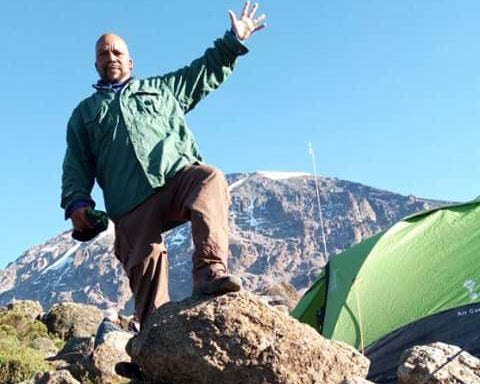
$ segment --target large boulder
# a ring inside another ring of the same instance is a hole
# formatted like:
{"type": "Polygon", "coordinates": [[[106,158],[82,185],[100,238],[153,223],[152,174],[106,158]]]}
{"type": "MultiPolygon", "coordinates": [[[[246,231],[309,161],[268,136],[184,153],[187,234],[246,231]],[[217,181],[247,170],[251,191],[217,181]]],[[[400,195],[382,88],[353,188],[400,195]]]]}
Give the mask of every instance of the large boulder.
{"type": "Polygon", "coordinates": [[[476,358],[464,351],[460,353],[461,349],[459,347],[439,342],[422,346],[416,346],[405,351],[402,355],[397,373],[398,379],[398,383],[405,384],[461,384],[465,383],[472,384],[480,384],[480,360],[476,358]]]}
{"type": "Polygon", "coordinates": [[[73,303],[60,303],[60,304],[53,305],[45,316],[44,321],[49,331],[53,334],[65,339],[72,337],[87,337],[94,336],[99,325],[103,318],[103,313],[96,306],[73,303]]]}
{"type": "Polygon", "coordinates": [[[318,383],[337,384],[347,377],[366,377],[370,362],[355,349],[343,343],[327,340],[310,327],[269,306],[252,294],[242,292],[201,299],[190,298],[178,303],[169,303],[161,307],[148,318],[139,335],[128,342],[127,349],[133,361],[139,365],[146,377],[154,382],[166,382],[170,384],[206,383],[291,384],[318,383]]]}
{"type": "Polygon", "coordinates": [[[19,312],[25,315],[34,320],[40,317],[43,313],[43,308],[38,301],[26,300],[14,300],[7,305],[7,310],[19,312]]]}

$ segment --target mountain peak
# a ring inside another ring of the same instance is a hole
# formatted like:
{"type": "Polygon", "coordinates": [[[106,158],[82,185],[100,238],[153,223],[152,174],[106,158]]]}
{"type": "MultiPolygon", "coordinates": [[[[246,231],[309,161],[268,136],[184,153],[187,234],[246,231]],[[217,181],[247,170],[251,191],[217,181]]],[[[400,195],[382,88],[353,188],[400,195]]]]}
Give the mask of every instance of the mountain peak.
{"type": "MultiPolygon", "coordinates": [[[[328,255],[334,255],[348,248],[353,244],[390,226],[407,215],[440,206],[443,202],[412,198],[360,184],[328,177],[318,177],[318,185],[323,217],[323,229],[319,222],[319,206],[316,194],[315,180],[308,173],[259,171],[255,173],[241,173],[227,175],[231,197],[229,229],[229,265],[231,272],[241,276],[248,291],[263,291],[275,283],[288,282],[298,290],[303,290],[311,285],[327,262],[321,233],[325,233],[328,255]]],[[[120,262],[114,257],[113,240],[113,225],[107,230],[89,243],[78,243],[71,238],[71,231],[64,232],[42,245],[33,247],[24,253],[4,270],[0,270],[0,305],[5,305],[14,298],[40,301],[45,309],[58,302],[72,301],[96,305],[102,308],[111,307],[128,313],[134,309],[128,282],[120,262]]],[[[171,299],[176,301],[191,295],[191,256],[193,248],[190,225],[186,224],[165,233],[165,241],[169,256],[169,271],[171,299]]]]}

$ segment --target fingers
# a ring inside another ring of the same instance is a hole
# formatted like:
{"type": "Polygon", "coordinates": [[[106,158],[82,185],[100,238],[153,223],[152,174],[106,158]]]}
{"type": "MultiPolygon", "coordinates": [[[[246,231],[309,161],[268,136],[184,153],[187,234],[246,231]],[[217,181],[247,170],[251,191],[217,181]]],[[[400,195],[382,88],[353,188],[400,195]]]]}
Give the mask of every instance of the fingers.
{"type": "Polygon", "coordinates": [[[232,10],[228,10],[228,13],[231,21],[232,27],[236,19],[236,15],[235,14],[232,10]]]}
{"type": "Polygon", "coordinates": [[[78,209],[73,212],[71,217],[73,226],[76,229],[82,231],[82,230],[91,229],[93,228],[86,216],[85,212],[87,208],[83,207],[78,209]]]}
{"type": "Polygon", "coordinates": [[[257,23],[261,22],[266,19],[266,15],[264,14],[262,14],[262,15],[258,17],[258,18],[253,21],[256,23],[257,23]]]}
{"type": "Polygon", "coordinates": [[[258,8],[258,3],[255,3],[250,11],[248,15],[249,18],[253,18],[253,17],[255,14],[258,8]]]}
{"type": "Polygon", "coordinates": [[[267,16],[263,15],[262,15],[253,20],[253,24],[255,24],[256,25],[255,30],[258,31],[258,30],[263,28],[267,25],[263,22],[265,20],[267,16]]]}
{"type": "Polygon", "coordinates": [[[80,219],[73,219],[73,216],[72,218],[73,226],[75,230],[82,231],[87,230],[92,228],[91,224],[86,220],[80,219]]]}
{"type": "Polygon", "coordinates": [[[265,23],[260,25],[259,25],[256,27],[255,28],[252,32],[252,33],[260,30],[266,27],[268,25],[265,23]]]}
{"type": "Polygon", "coordinates": [[[235,14],[232,10],[228,10],[232,25],[232,28],[235,32],[236,36],[243,40],[247,39],[253,32],[260,30],[266,27],[266,23],[264,21],[266,18],[265,13],[254,19],[255,13],[257,12],[259,5],[258,3],[254,3],[250,10],[250,2],[249,0],[245,2],[239,18],[238,20],[235,14]]]}
{"type": "Polygon", "coordinates": [[[240,18],[241,19],[247,16],[247,12],[250,5],[250,1],[247,1],[244,5],[244,6],[241,13],[240,18]]]}

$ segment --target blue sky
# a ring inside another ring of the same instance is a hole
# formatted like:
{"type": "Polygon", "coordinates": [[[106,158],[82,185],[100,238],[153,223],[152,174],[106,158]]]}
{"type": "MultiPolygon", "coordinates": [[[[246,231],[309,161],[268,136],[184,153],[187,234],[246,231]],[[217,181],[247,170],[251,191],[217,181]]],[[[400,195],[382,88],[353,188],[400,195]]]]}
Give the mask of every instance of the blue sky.
{"type": "MultiPolygon", "coordinates": [[[[263,170],[312,172],[307,150],[308,141],[312,142],[316,155],[318,172],[322,175],[354,181],[404,194],[447,200],[464,201],[480,195],[478,156],[480,109],[480,3],[476,0],[315,0],[291,2],[276,0],[261,1],[259,13],[267,13],[268,28],[259,32],[247,42],[251,52],[240,60],[232,77],[217,91],[196,107],[187,120],[208,162],[229,173],[263,170]]],[[[101,33],[111,31],[122,35],[130,46],[136,77],[160,74],[183,66],[198,56],[229,27],[228,7],[239,13],[243,2],[230,0],[188,1],[115,1],[18,0],[3,3],[0,18],[2,91],[0,98],[3,143],[0,157],[2,216],[0,223],[0,269],[28,248],[45,241],[69,227],[59,207],[61,165],[65,148],[65,126],[72,110],[81,99],[88,96],[97,77],[94,67],[94,42],[101,33]]]]}

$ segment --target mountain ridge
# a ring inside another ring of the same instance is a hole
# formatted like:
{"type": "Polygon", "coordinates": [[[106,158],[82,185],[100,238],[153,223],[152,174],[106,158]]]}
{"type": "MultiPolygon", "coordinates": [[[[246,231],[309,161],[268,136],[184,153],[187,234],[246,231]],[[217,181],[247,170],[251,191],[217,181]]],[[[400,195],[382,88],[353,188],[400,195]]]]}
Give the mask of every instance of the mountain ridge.
{"type": "MultiPolygon", "coordinates": [[[[388,227],[403,217],[413,213],[443,205],[448,202],[406,196],[357,183],[339,179],[319,176],[317,182],[320,194],[328,255],[323,251],[322,230],[318,221],[319,214],[314,176],[303,173],[261,172],[251,173],[236,173],[227,175],[231,197],[229,230],[230,234],[230,268],[232,272],[241,275],[248,290],[260,291],[277,282],[284,281],[291,283],[297,290],[303,291],[314,281],[327,259],[367,237],[388,227]]],[[[134,310],[127,279],[120,264],[113,255],[113,229],[111,225],[108,230],[89,243],[78,243],[71,239],[71,231],[66,231],[41,244],[28,249],[16,260],[0,271],[0,306],[14,299],[38,300],[45,309],[61,301],[72,301],[97,305],[102,308],[111,307],[130,313],[134,310]]],[[[169,255],[170,291],[172,300],[179,300],[191,294],[191,252],[193,247],[190,235],[190,225],[186,224],[168,232],[165,239],[169,255]]]]}

